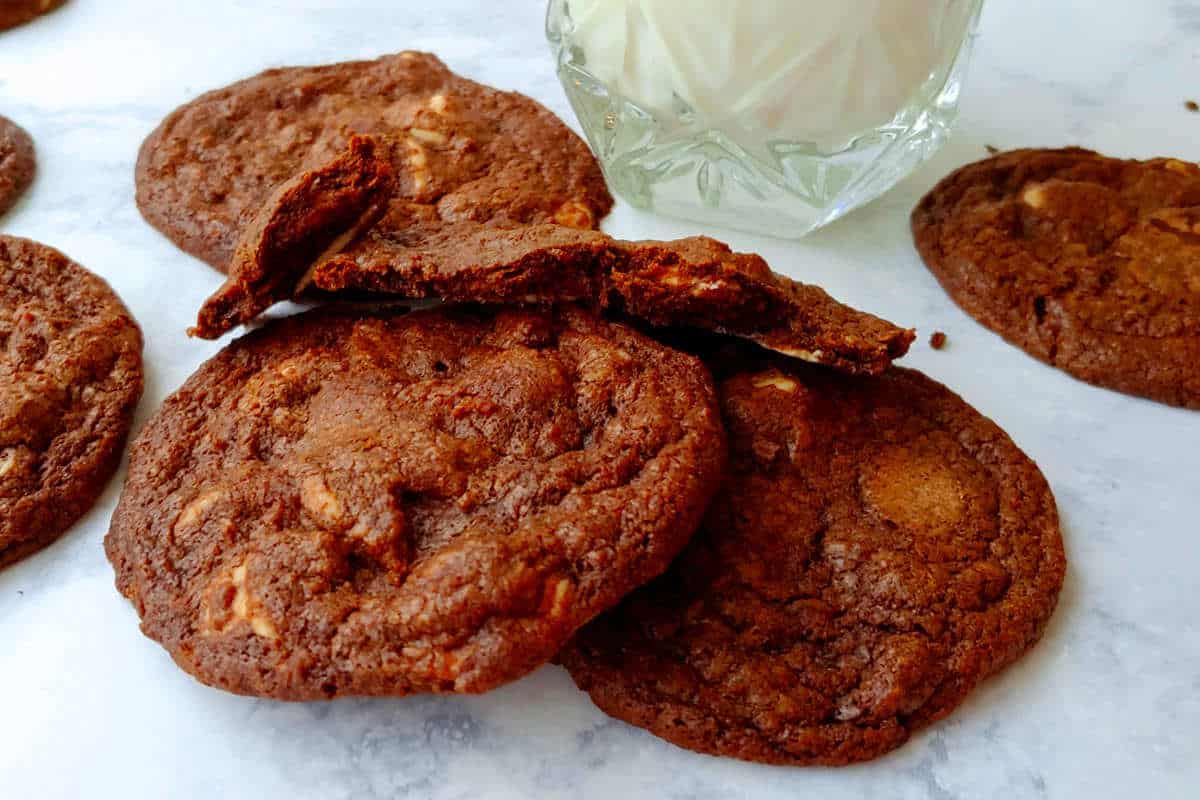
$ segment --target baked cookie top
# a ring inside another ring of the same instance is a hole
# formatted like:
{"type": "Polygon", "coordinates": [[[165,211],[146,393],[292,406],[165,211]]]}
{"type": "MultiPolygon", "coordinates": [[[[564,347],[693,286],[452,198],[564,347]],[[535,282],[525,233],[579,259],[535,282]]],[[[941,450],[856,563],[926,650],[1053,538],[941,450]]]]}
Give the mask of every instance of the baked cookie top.
{"type": "Polygon", "coordinates": [[[586,627],[559,657],[577,683],[606,712],[688,749],[768,763],[840,765],[874,758],[902,744],[914,730],[949,713],[979,681],[1011,663],[1037,641],[1056,604],[1066,565],[1054,500],[1040,471],[1000,429],[943,386],[914,371],[895,368],[877,378],[853,377],[777,362],[732,373],[718,384],[732,459],[726,481],[696,536],[668,572],[586,627]]]}
{"type": "Polygon", "coordinates": [[[109,285],[57,251],[28,240],[0,235],[0,566],[7,565],[55,540],[91,507],[118,466],[143,384],[140,331],[109,285]]]}
{"type": "Polygon", "coordinates": [[[0,117],[0,216],[8,211],[28,188],[32,182],[36,171],[36,160],[33,142],[28,133],[7,118],[0,117]]]}
{"type": "Polygon", "coordinates": [[[547,109],[521,94],[500,91],[457,76],[433,55],[407,52],[371,61],[272,70],[200,97],[170,114],[142,146],[136,171],[138,204],[145,218],[185,250],[225,271],[244,226],[281,184],[336,157],[356,133],[379,138],[395,171],[394,201],[424,207],[443,220],[507,221],[513,223],[554,222],[592,229],[613,206],[599,167],[585,143],[547,109]]]}
{"type": "Polygon", "coordinates": [[[980,322],[1038,358],[1094,384],[1180,406],[1200,409],[1200,166],[1173,159],[1126,162],[1081,149],[1012,151],[965,167],[946,178],[923,199],[912,215],[915,241],[928,266],[954,300],[980,322]]]}
{"type": "Polygon", "coordinates": [[[724,441],[711,378],[701,363],[628,329],[570,309],[555,314],[508,312],[347,313],[322,310],[273,323],[236,341],[200,369],[162,408],[135,443],[126,487],[105,544],[121,591],[135,603],[147,634],[161,643],[184,669],[209,684],[240,693],[288,699],[429,692],[481,692],[521,676],[552,657],[578,627],[666,568],[694,531],[724,469],[724,441]]]}

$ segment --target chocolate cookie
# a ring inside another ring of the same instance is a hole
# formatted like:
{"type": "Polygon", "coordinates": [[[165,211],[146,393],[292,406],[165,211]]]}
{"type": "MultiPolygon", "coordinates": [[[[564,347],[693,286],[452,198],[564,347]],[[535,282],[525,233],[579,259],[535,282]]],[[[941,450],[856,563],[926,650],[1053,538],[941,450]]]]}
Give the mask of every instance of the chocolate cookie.
{"type": "Polygon", "coordinates": [[[1200,166],[1170,159],[1124,162],[1081,149],[1013,151],[964,167],[943,180],[915,209],[912,222],[916,243],[927,264],[952,298],[978,321],[1036,357],[1090,383],[1184,407],[1200,409],[1200,166]]]}
{"type": "Polygon", "coordinates": [[[852,377],[777,361],[772,366],[735,373],[720,382],[719,392],[728,432],[731,464],[724,486],[696,536],[667,573],[585,628],[559,657],[577,683],[607,713],[692,750],[770,763],[840,765],[874,758],[902,744],[914,730],[948,714],[982,680],[1015,660],[1038,640],[1054,608],[1064,575],[1065,559],[1053,497],[1040,471],[1001,430],[944,387],[919,373],[897,368],[875,378],[852,377]]]}
{"type": "Polygon", "coordinates": [[[282,184],[255,214],[250,217],[236,247],[228,278],[216,294],[205,303],[190,334],[214,340],[238,324],[249,322],[275,303],[298,295],[302,278],[326,252],[336,252],[345,246],[346,240],[378,220],[387,208],[393,191],[394,177],[389,161],[375,138],[352,136],[347,151],[326,165],[303,172],[282,184]]]}
{"type": "Polygon", "coordinates": [[[28,133],[7,118],[0,117],[0,215],[6,213],[16,202],[32,183],[36,170],[36,163],[34,145],[28,133]]]}
{"type": "Polygon", "coordinates": [[[349,149],[318,169],[302,173],[284,185],[245,230],[237,248],[228,280],[201,310],[192,333],[212,339],[252,319],[274,303],[311,288],[333,293],[380,293],[408,298],[440,298],[453,301],[535,306],[582,301],[598,310],[612,309],[653,325],[698,328],[743,336],[778,352],[849,371],[878,373],[907,351],[914,333],[838,303],[819,288],[798,283],[772,272],[759,256],[733,253],[725,244],[701,237],[670,242],[621,242],[597,232],[549,224],[506,227],[467,220],[447,223],[430,207],[394,202],[381,219],[378,197],[386,192],[388,165],[372,141],[357,138],[349,149]]]}
{"type": "Polygon", "coordinates": [[[6,30],[28,22],[39,16],[54,10],[63,4],[66,0],[3,0],[0,4],[0,31],[6,30]]]}
{"type": "Polygon", "coordinates": [[[879,373],[907,352],[915,334],[878,318],[843,305],[817,287],[796,282],[773,272],[759,255],[734,253],[726,244],[702,236],[668,242],[615,240],[598,233],[545,225],[509,230],[459,227],[426,235],[419,222],[404,227],[405,239],[390,236],[401,227],[386,224],[371,229],[363,240],[319,264],[311,273],[311,284],[323,291],[381,292],[409,298],[439,297],[450,300],[544,305],[579,300],[655,326],[695,328],[748,338],[769,349],[803,360],[852,372],[879,373]]]}
{"type": "Polygon", "coordinates": [[[137,165],[137,202],[145,218],[185,250],[225,271],[243,228],[283,183],[331,161],[356,133],[378,137],[395,171],[395,202],[423,207],[440,220],[508,221],[512,223],[554,222],[592,229],[613,206],[599,167],[585,144],[548,110],[527,97],[486,87],[453,74],[433,55],[408,52],[375,60],[306,68],[276,69],[203,96],[172,113],[144,143],[137,165]]]}
{"type": "Polygon", "coordinates": [[[182,667],[205,682],[238,693],[292,699],[422,692],[480,692],[517,678],[549,659],[579,626],[664,569],[693,533],[724,469],[723,433],[710,376],[699,362],[628,329],[570,309],[555,314],[458,312],[356,315],[319,310],[268,325],[235,342],[199,370],[150,422],[133,447],[130,475],[105,545],[121,590],[137,607],[146,634],[162,643],[182,667]]]}
{"type": "Polygon", "coordinates": [[[0,235],[0,568],[54,541],[92,506],[118,465],[143,384],[140,330],[107,284],[55,250],[27,240],[0,235]]]}

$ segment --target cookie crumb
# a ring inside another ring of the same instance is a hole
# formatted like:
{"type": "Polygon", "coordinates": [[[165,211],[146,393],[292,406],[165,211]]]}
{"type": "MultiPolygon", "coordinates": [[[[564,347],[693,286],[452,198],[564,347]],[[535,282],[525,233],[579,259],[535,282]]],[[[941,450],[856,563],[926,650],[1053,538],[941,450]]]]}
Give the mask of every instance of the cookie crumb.
{"type": "Polygon", "coordinates": [[[930,339],[930,346],[937,351],[943,349],[947,341],[947,336],[944,332],[938,331],[933,333],[930,339]]]}
{"type": "Polygon", "coordinates": [[[1184,103],[1186,109],[1191,112],[1194,113],[1200,112],[1200,103],[1194,100],[1189,100],[1184,103]]]}
{"type": "Polygon", "coordinates": [[[984,146],[986,150],[990,155],[995,155],[1001,152],[999,148],[993,145],[988,144],[984,146]]]}

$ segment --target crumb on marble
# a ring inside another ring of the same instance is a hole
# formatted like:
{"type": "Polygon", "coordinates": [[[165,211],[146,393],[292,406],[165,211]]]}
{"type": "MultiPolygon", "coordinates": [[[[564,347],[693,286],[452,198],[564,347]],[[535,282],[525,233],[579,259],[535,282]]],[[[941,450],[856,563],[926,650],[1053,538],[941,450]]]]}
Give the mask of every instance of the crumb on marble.
{"type": "Polygon", "coordinates": [[[943,331],[935,331],[930,338],[930,346],[936,350],[940,350],[944,348],[947,341],[947,336],[943,331]]]}
{"type": "Polygon", "coordinates": [[[1200,103],[1194,100],[1187,100],[1184,105],[1187,110],[1194,113],[1200,112],[1200,103]]]}

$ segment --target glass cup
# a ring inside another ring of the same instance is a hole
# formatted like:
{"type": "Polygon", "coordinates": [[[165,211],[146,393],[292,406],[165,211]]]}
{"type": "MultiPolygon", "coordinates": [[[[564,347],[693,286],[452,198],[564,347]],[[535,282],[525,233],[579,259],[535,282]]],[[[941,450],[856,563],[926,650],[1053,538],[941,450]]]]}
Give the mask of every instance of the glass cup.
{"type": "Polygon", "coordinates": [[[546,32],[555,54],[560,80],[612,188],[635,206],[673,216],[788,238],[800,237],[886,192],[940,147],[956,118],[960,91],[983,0],[549,0],[546,32]]]}

